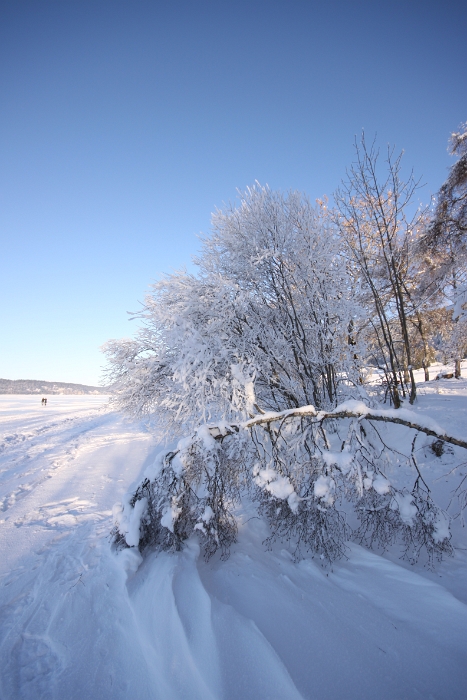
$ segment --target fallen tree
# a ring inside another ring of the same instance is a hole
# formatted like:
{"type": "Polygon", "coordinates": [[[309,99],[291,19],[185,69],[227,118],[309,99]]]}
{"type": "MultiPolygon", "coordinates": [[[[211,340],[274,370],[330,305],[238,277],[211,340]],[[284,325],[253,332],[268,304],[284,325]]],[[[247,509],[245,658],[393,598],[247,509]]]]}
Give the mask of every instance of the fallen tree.
{"type": "Polygon", "coordinates": [[[267,546],[277,538],[292,543],[297,558],[304,548],[329,563],[344,555],[346,541],[352,537],[364,545],[386,548],[400,537],[404,547],[404,555],[412,561],[424,550],[430,562],[452,552],[449,515],[432,501],[430,489],[423,477],[416,458],[416,441],[420,433],[436,439],[433,444],[446,443],[467,449],[467,441],[449,434],[432,420],[410,410],[375,409],[359,401],[347,400],[328,412],[309,406],[277,412],[262,412],[243,422],[205,425],[178,443],[177,449],[160,453],[136,490],[115,508],[114,542],[121,547],[155,548],[161,550],[179,550],[195,532],[200,538],[206,559],[218,550],[226,557],[237,535],[236,509],[245,496],[256,503],[260,514],[268,521],[271,531],[267,546]],[[415,432],[405,463],[414,475],[411,489],[393,484],[386,474],[386,469],[398,452],[373,424],[382,423],[407,427],[415,432]],[[347,523],[353,511],[359,525],[352,527],[347,523]]]}

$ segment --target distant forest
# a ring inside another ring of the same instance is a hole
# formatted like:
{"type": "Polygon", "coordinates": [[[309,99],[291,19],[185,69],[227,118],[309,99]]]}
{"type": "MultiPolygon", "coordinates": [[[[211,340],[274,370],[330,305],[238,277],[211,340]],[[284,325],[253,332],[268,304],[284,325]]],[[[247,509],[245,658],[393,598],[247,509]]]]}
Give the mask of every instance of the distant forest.
{"type": "Polygon", "coordinates": [[[79,384],[59,382],[50,382],[38,380],[9,380],[0,378],[0,394],[47,394],[51,395],[58,394],[68,395],[103,394],[110,394],[109,389],[100,387],[90,386],[79,384]]]}

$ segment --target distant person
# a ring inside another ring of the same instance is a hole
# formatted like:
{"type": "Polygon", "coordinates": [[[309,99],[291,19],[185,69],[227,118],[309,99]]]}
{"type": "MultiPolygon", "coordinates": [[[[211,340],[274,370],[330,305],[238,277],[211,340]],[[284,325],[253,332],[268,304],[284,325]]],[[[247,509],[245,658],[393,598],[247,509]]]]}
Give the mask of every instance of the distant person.
{"type": "Polygon", "coordinates": [[[46,407],[47,403],[47,398],[44,398],[44,404],[46,407]]]}
{"type": "Polygon", "coordinates": [[[46,398],[42,398],[41,404],[44,405],[46,400],[44,399],[46,398]]]}

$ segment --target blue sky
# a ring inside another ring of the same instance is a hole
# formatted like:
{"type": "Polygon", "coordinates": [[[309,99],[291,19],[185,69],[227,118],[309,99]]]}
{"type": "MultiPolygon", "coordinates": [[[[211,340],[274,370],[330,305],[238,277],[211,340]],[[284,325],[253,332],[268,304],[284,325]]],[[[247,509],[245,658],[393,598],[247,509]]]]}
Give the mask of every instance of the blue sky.
{"type": "Polygon", "coordinates": [[[353,157],[353,140],[363,129],[384,148],[388,142],[405,151],[404,161],[427,184],[421,194],[424,201],[441,186],[451,161],[446,150],[448,135],[467,119],[467,2],[438,2],[320,2],[297,0],[232,1],[58,0],[1,2],[0,7],[0,296],[0,376],[98,384],[103,360],[99,348],[107,339],[132,335],[135,329],[126,312],[137,310],[150,283],[163,273],[189,264],[199,245],[197,234],[209,231],[210,213],[256,180],[277,189],[302,189],[313,199],[335,191],[353,157]]]}

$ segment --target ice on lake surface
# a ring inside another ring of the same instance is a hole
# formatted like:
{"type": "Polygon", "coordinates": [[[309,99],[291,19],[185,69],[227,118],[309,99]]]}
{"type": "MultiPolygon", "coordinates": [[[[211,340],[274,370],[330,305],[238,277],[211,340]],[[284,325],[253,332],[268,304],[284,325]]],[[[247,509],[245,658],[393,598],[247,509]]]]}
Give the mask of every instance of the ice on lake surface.
{"type": "MultiPolygon", "coordinates": [[[[150,554],[138,568],[139,559],[132,549],[115,556],[109,545],[112,507],[135,482],[160,448],[144,426],[130,421],[109,409],[106,396],[50,396],[47,407],[41,406],[41,396],[0,396],[0,516],[1,538],[0,575],[1,614],[0,633],[0,696],[2,700],[79,699],[185,700],[340,699],[418,699],[455,700],[467,697],[467,564],[465,531],[456,520],[453,529],[454,557],[439,564],[434,571],[402,561],[396,548],[382,556],[351,543],[347,557],[326,570],[310,557],[295,563],[284,544],[266,552],[262,543],[268,534],[261,520],[239,511],[240,536],[226,563],[215,557],[205,563],[194,540],[180,554],[150,554]]],[[[420,386],[420,399],[415,409],[458,435],[467,434],[467,381],[443,380],[420,386]]],[[[425,474],[447,506],[450,485],[444,475],[454,466],[452,454],[429,462],[425,474]]]]}

